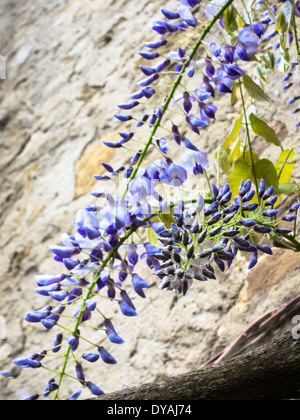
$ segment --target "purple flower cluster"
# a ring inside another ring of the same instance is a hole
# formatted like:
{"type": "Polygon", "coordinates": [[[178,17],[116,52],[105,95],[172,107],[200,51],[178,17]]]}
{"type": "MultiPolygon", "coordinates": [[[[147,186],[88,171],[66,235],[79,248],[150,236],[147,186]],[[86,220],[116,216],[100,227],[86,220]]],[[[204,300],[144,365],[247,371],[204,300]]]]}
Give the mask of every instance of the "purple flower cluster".
{"type": "MultiPolygon", "coordinates": [[[[68,313],[67,317],[78,321],[78,327],[90,320],[97,307],[99,299],[105,289],[108,298],[118,303],[122,314],[129,317],[136,316],[136,309],[131,299],[123,286],[125,279],[130,275],[134,291],[140,296],[145,298],[144,289],[150,285],[134,271],[139,258],[136,245],[123,245],[124,231],[137,229],[145,223],[138,219],[134,214],[122,210],[112,197],[107,195],[108,205],[101,208],[90,206],[77,212],[74,222],[76,231],[74,235],[61,235],[62,245],[50,247],[56,261],[63,265],[62,273],[55,275],[38,275],[34,277],[37,284],[36,293],[51,299],[55,302],[53,306],[48,305],[25,315],[25,320],[30,323],[40,323],[49,331],[60,322],[61,318],[68,313]],[[102,268],[106,266],[109,260],[109,265],[106,269],[102,268]]],[[[74,354],[79,348],[81,337],[79,328],[72,334],[67,327],[64,333],[57,334],[51,350],[44,350],[40,353],[31,355],[13,360],[14,364],[21,367],[34,369],[43,368],[43,361],[50,352],[56,354],[67,344],[74,354]]],[[[75,368],[76,374],[82,385],[88,389],[95,395],[101,395],[102,391],[90,382],[85,380],[82,365],[77,361],[81,358],[90,363],[95,363],[99,358],[108,365],[117,363],[113,356],[102,346],[98,346],[98,353],[85,353],[77,359],[75,368]]],[[[102,329],[111,343],[121,344],[125,341],[118,335],[112,321],[104,317],[102,329]]],[[[56,381],[50,381],[43,394],[44,398],[58,390],[56,381]]],[[[4,371],[3,376],[12,376],[4,371]]]]}
{"type": "Polygon", "coordinates": [[[239,191],[239,196],[233,201],[232,193],[228,184],[220,190],[212,183],[213,199],[211,205],[203,207],[204,200],[200,196],[196,210],[191,212],[177,208],[173,209],[175,222],[170,229],[161,228],[158,233],[162,248],[156,247],[151,248],[151,254],[159,263],[159,268],[153,273],[161,279],[160,288],[168,290],[173,290],[184,296],[192,285],[193,280],[204,281],[211,279],[216,279],[216,275],[214,265],[218,267],[222,272],[231,265],[238,252],[244,252],[250,254],[250,258],[248,268],[251,269],[258,263],[258,252],[272,255],[272,251],[269,245],[263,242],[265,237],[272,239],[292,234],[292,230],[280,227],[281,221],[292,222],[296,220],[300,202],[291,208],[288,215],[280,219],[277,218],[278,210],[273,208],[278,198],[274,193],[273,187],[266,188],[265,181],[261,181],[259,189],[259,202],[252,202],[256,192],[251,187],[251,180],[242,182],[239,191]],[[260,235],[261,240],[257,241],[260,235]]]}

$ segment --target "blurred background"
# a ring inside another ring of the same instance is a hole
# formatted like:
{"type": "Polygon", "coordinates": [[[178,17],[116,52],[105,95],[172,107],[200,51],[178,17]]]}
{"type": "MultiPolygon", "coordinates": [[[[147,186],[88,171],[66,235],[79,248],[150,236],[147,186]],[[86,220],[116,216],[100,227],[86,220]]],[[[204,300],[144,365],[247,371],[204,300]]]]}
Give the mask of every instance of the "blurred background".
{"type": "MultiPolygon", "coordinates": [[[[5,59],[6,73],[0,82],[0,361],[0,370],[8,369],[18,377],[14,382],[0,377],[0,399],[19,399],[29,394],[42,392],[49,378],[48,372],[24,371],[11,365],[12,359],[51,347],[56,333],[24,322],[24,314],[47,304],[46,300],[34,292],[36,274],[57,274],[60,268],[47,247],[60,243],[60,233],[72,233],[74,216],[77,210],[94,201],[88,194],[96,185],[91,175],[102,173],[101,160],[116,166],[128,163],[132,154],[126,151],[116,152],[103,146],[102,140],[113,141],[119,138],[117,131],[122,131],[120,124],[113,116],[116,111],[116,104],[127,100],[129,94],[136,90],[136,84],[140,77],[138,69],[143,60],[137,53],[144,42],[158,38],[151,29],[153,21],[161,18],[160,7],[175,10],[180,2],[176,0],[34,0],[0,0],[0,55],[5,59]]],[[[195,285],[184,298],[157,289],[157,282],[143,265],[139,270],[151,284],[145,300],[133,297],[139,316],[131,320],[121,316],[118,310],[107,305],[103,313],[113,317],[117,331],[127,342],[121,346],[114,346],[101,335],[97,340],[105,345],[118,361],[118,365],[110,366],[98,364],[89,369],[91,379],[106,392],[117,390],[124,385],[133,386],[196,369],[230,343],[255,319],[299,294],[299,255],[278,249],[273,257],[262,258],[253,271],[247,273],[244,257],[238,259],[230,271],[219,275],[217,281],[195,285]]],[[[281,90],[280,75],[274,74],[271,92],[272,103],[261,106],[263,114],[286,148],[298,140],[299,135],[295,127],[298,115],[290,115],[285,106],[290,94],[281,90]]],[[[218,145],[230,131],[241,110],[240,102],[230,106],[230,98],[222,97],[217,102],[219,110],[217,118],[197,140],[197,147],[208,154],[211,164],[209,171],[213,174],[214,153],[218,145]]],[[[259,343],[266,341],[293,327],[290,313],[268,329],[260,331],[259,343]]],[[[271,158],[278,154],[277,148],[256,138],[254,142],[255,150],[262,157],[271,158]]],[[[282,212],[293,202],[294,197],[282,201],[282,212]]],[[[237,351],[242,352],[254,345],[251,340],[237,351]]],[[[75,388],[67,385],[65,391],[67,397],[75,388]]],[[[295,178],[299,181],[299,168],[295,178]]]]}

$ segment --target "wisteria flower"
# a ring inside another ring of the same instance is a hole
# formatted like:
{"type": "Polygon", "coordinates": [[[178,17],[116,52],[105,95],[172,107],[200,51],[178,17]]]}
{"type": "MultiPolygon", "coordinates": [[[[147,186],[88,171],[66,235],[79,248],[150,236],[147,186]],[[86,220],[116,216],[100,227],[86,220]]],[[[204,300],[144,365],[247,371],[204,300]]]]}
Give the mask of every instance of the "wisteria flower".
{"type": "Polygon", "coordinates": [[[252,56],[258,51],[258,46],[260,39],[256,32],[254,30],[253,26],[247,26],[245,27],[240,29],[238,33],[239,42],[236,47],[236,53],[239,58],[245,61],[249,61],[252,56]]]}
{"type": "Polygon", "coordinates": [[[200,151],[201,150],[196,151],[187,149],[183,154],[180,159],[180,163],[187,171],[191,171],[195,173],[193,174],[199,173],[203,173],[203,169],[208,166],[209,162],[205,153],[200,151]]]}
{"type": "Polygon", "coordinates": [[[217,107],[214,105],[205,103],[204,101],[210,97],[211,97],[211,93],[209,92],[203,92],[198,89],[195,92],[196,96],[197,96],[201,119],[204,121],[208,121],[210,119],[215,119],[215,114],[217,111],[217,107]]]}

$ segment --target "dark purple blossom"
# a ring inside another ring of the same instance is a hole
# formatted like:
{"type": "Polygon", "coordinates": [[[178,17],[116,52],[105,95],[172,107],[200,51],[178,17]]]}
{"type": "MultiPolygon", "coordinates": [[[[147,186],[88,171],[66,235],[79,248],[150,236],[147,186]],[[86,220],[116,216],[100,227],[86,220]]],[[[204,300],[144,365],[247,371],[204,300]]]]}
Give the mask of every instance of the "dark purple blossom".
{"type": "Polygon", "coordinates": [[[91,382],[87,381],[89,382],[86,382],[86,385],[89,390],[93,395],[100,396],[105,394],[101,389],[91,382]]]}
{"type": "Polygon", "coordinates": [[[124,342],[124,341],[116,332],[111,320],[107,319],[105,319],[104,324],[106,332],[107,335],[110,341],[116,344],[123,344],[124,342]]]}
{"type": "Polygon", "coordinates": [[[78,390],[71,394],[71,395],[69,399],[71,401],[77,400],[80,396],[82,392],[82,389],[78,390]]]}
{"type": "Polygon", "coordinates": [[[78,362],[76,362],[75,368],[76,376],[79,381],[82,384],[80,385],[85,385],[85,377],[82,364],[81,364],[78,362]]]}
{"type": "Polygon", "coordinates": [[[136,293],[143,298],[146,298],[146,296],[143,290],[144,288],[148,288],[149,286],[148,282],[143,279],[138,275],[137,274],[133,274],[132,277],[132,282],[136,293]]]}
{"type": "Polygon", "coordinates": [[[193,15],[189,8],[184,6],[182,6],[177,9],[177,12],[182,20],[190,26],[195,27],[196,27],[197,23],[197,20],[193,15]]]}
{"type": "Polygon", "coordinates": [[[72,351],[76,351],[79,345],[79,337],[77,334],[76,336],[72,336],[68,338],[68,343],[69,345],[72,349],[72,351]]]}
{"type": "Polygon", "coordinates": [[[83,359],[91,363],[94,363],[98,361],[100,357],[100,355],[95,353],[86,353],[82,355],[83,359]]]}

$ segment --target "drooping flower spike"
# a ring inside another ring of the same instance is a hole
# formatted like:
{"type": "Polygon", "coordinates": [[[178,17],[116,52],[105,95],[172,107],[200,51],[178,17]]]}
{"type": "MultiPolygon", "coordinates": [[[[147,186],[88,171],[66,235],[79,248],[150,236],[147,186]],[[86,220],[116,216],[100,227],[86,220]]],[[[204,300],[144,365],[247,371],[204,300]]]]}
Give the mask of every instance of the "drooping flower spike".
{"type": "MultiPolygon", "coordinates": [[[[238,252],[252,254],[247,268],[252,269],[257,265],[259,251],[265,254],[272,255],[272,250],[269,245],[262,242],[266,236],[270,239],[291,234],[291,230],[279,227],[281,221],[294,221],[297,217],[285,216],[277,220],[278,209],[268,210],[268,206],[273,197],[277,198],[272,187],[266,189],[265,182],[261,180],[259,194],[262,199],[261,203],[248,203],[253,199],[255,192],[249,179],[246,183],[242,181],[239,191],[239,195],[234,201],[228,183],[220,190],[212,183],[213,204],[191,214],[187,211],[174,210],[174,218],[175,222],[170,229],[160,231],[158,234],[163,246],[154,248],[150,252],[153,258],[159,262],[159,268],[153,273],[161,279],[160,288],[168,290],[173,290],[180,294],[185,295],[195,280],[206,281],[216,278],[215,265],[222,271],[231,266],[238,252]],[[262,235],[260,243],[252,239],[253,233],[262,235]],[[229,204],[233,201],[240,204],[229,204]]],[[[292,211],[297,211],[300,207],[299,203],[292,207],[292,211]]]]}

